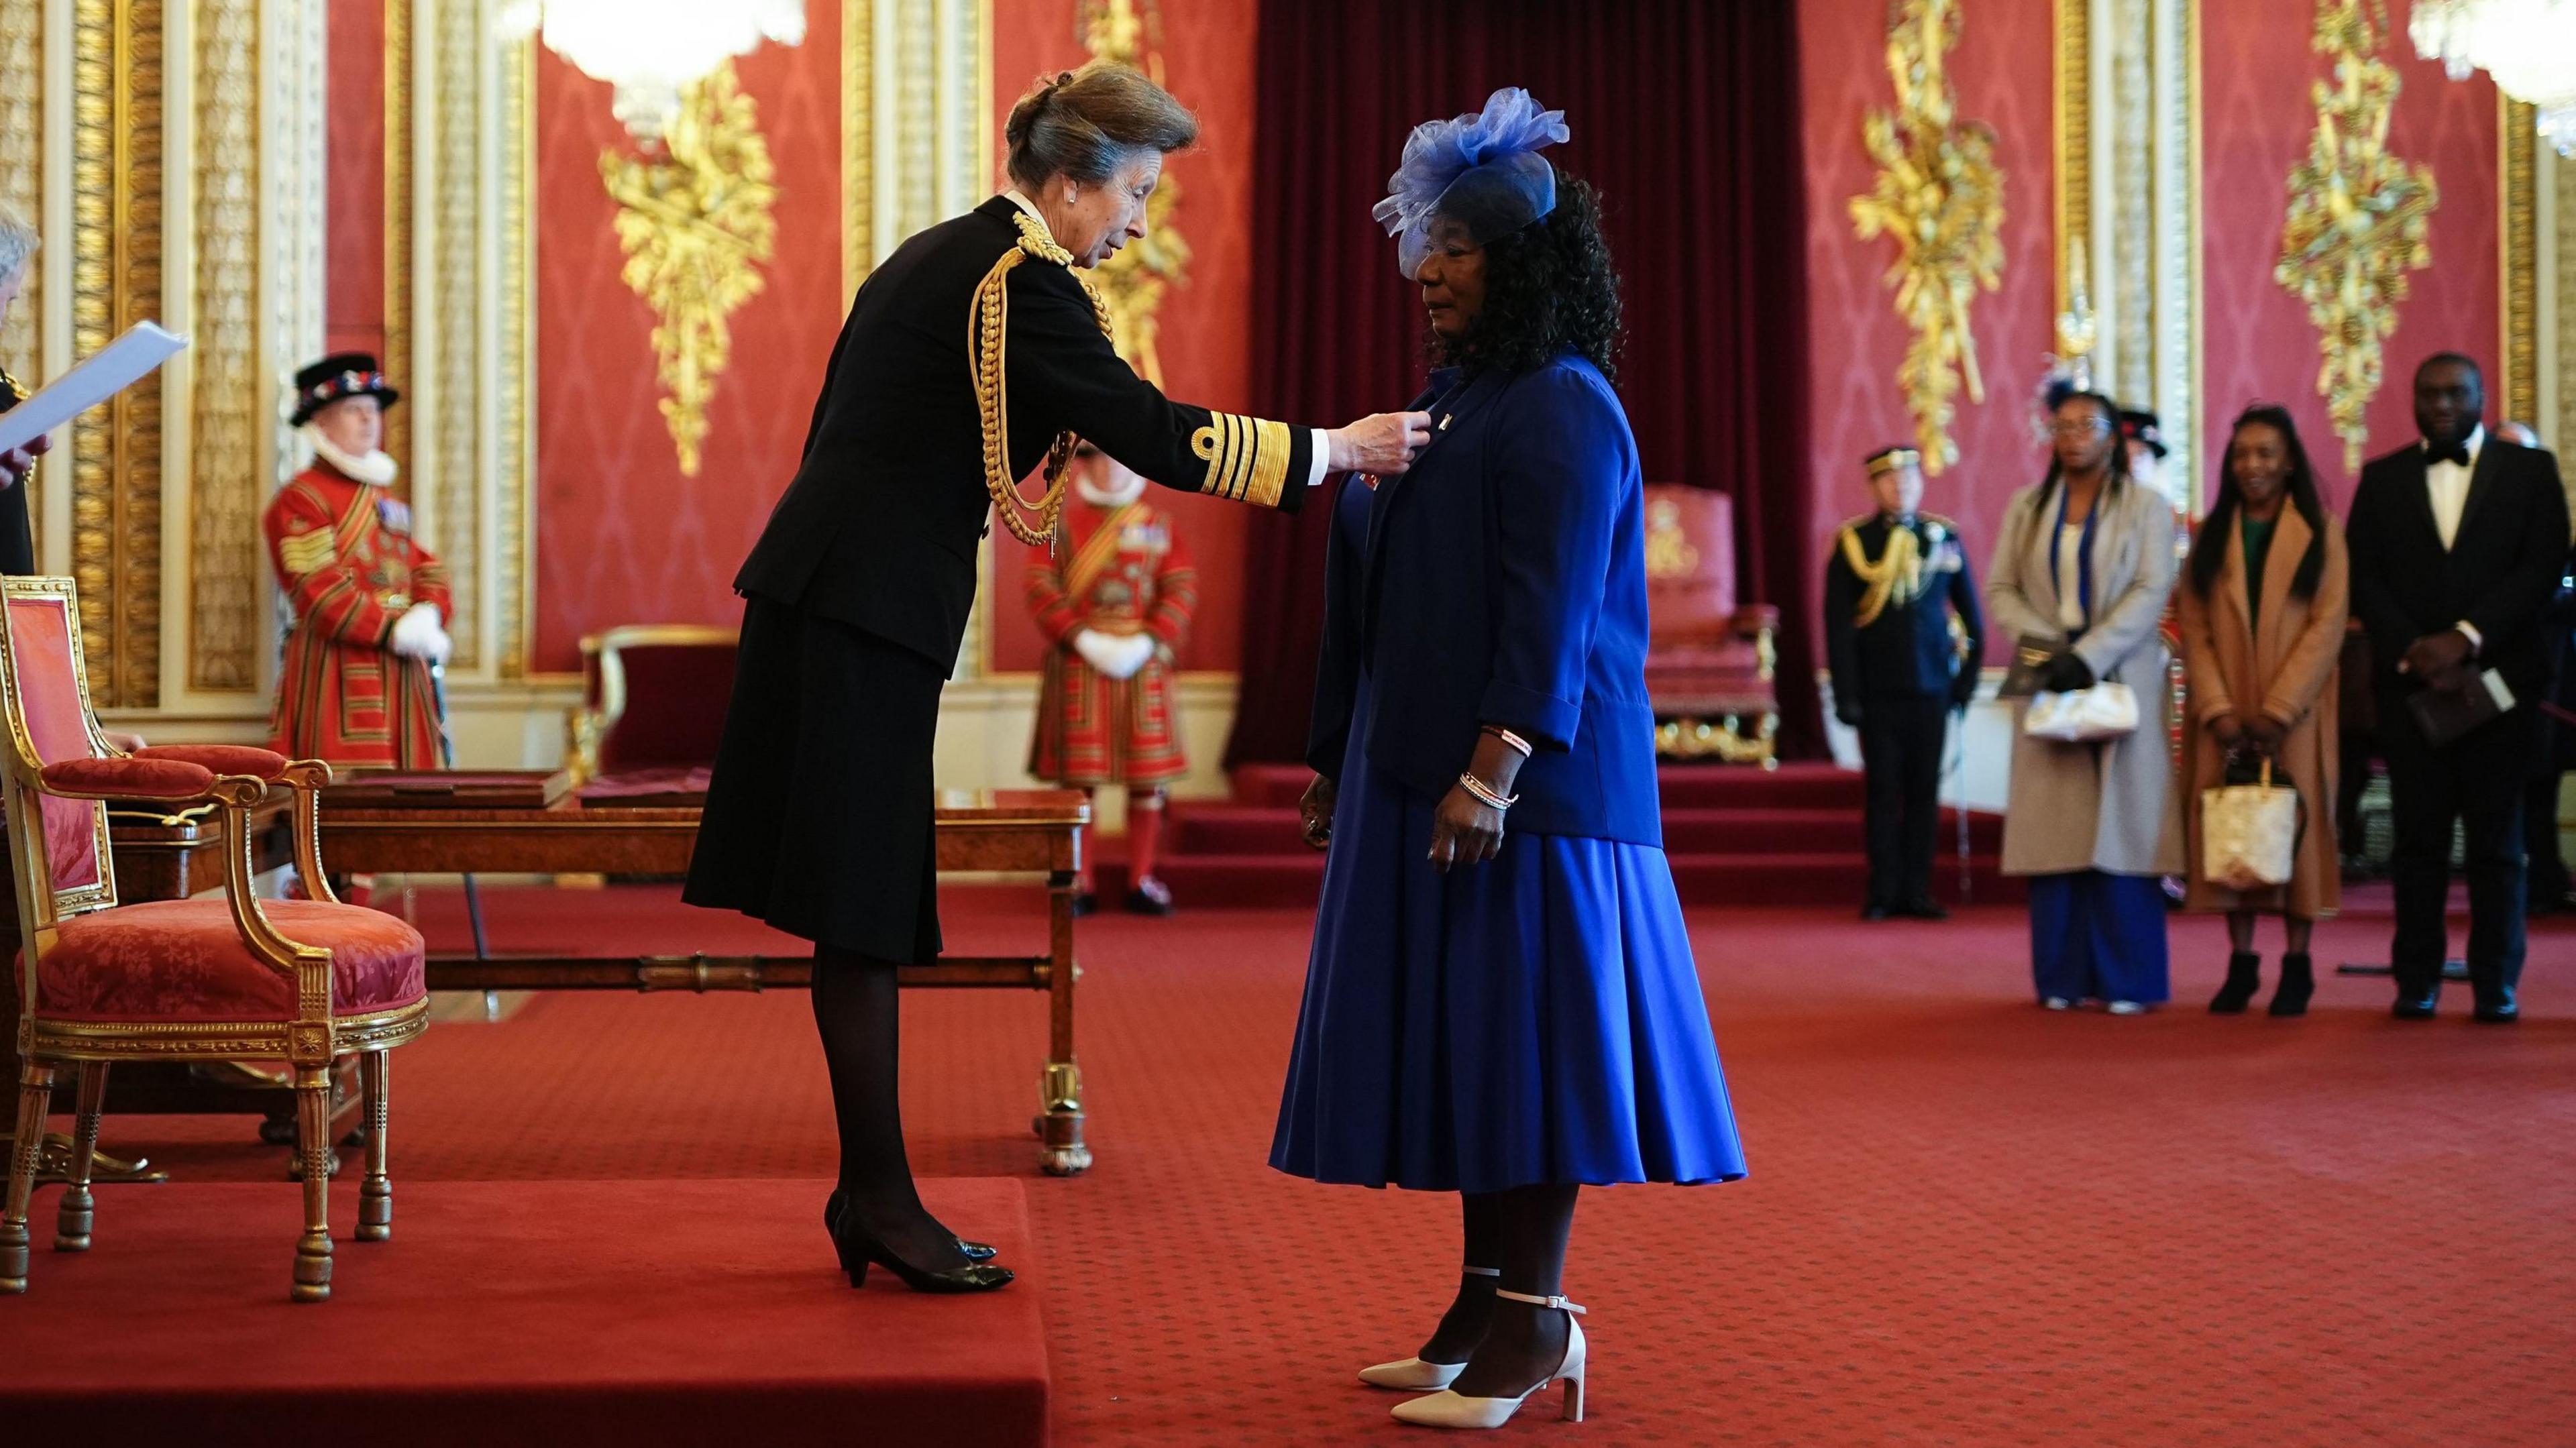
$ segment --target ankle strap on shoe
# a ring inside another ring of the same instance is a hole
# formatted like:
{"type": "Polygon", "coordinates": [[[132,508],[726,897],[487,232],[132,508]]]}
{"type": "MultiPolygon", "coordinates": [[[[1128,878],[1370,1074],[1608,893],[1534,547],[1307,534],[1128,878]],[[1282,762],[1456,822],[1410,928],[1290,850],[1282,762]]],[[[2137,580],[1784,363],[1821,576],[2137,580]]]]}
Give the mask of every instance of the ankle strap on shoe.
{"type": "Polygon", "coordinates": [[[1494,1294],[1498,1297],[1533,1304],[1545,1308],[1561,1310],[1578,1315],[1584,1315],[1587,1309],[1560,1295],[1541,1296],[1524,1294],[1497,1288],[1494,1294]]]}
{"type": "Polygon", "coordinates": [[[1461,1268],[1463,1275],[1497,1278],[1501,1275],[1499,1269],[1489,1267],[1465,1266],[1461,1268]]]}

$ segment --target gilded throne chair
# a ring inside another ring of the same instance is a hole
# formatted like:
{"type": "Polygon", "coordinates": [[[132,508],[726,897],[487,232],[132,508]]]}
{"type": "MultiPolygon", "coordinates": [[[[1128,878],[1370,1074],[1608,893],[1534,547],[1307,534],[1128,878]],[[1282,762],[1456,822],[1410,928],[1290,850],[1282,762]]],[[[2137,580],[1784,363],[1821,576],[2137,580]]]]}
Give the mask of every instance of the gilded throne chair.
{"type": "Polygon", "coordinates": [[[1738,604],[1731,496],[1681,484],[1653,484],[1645,487],[1646,555],[1651,635],[1644,678],[1656,719],[1658,752],[1670,758],[1711,758],[1776,768],[1777,696],[1774,675],[1777,607],[1764,603],[1738,604]]]}
{"type": "Polygon", "coordinates": [[[575,783],[586,798],[642,799],[703,794],[711,774],[735,672],[739,630],[725,625],[622,625],[582,639],[584,698],[567,718],[567,756],[575,783]]]}
{"type": "Polygon", "coordinates": [[[287,1061],[294,1084],[305,1220],[293,1263],[292,1298],[314,1303],[330,1296],[334,1252],[326,1207],[332,1161],[331,1079],[337,1061],[358,1058],[368,1131],[356,1237],[379,1241],[391,1236],[392,1198],[387,1168],[388,1050],[421,1034],[427,1017],[423,939],[401,919],[333,899],[318,855],[318,792],[331,776],[327,764],[240,746],[165,746],[122,755],[104,742],[89,703],[75,588],[68,578],[0,577],[0,704],[10,735],[0,778],[24,942],[18,961],[20,1090],[5,1202],[0,1208],[0,1294],[26,1291],[30,1269],[29,1207],[58,1066],[79,1072],[68,1182],[58,1208],[56,1251],[88,1250],[96,1212],[90,1183],[110,1067],[115,1061],[287,1061]],[[222,894],[121,905],[117,898],[104,800],[217,804],[227,825],[222,894]],[[293,791],[293,857],[312,899],[263,901],[254,896],[249,813],[277,785],[293,791]]]}

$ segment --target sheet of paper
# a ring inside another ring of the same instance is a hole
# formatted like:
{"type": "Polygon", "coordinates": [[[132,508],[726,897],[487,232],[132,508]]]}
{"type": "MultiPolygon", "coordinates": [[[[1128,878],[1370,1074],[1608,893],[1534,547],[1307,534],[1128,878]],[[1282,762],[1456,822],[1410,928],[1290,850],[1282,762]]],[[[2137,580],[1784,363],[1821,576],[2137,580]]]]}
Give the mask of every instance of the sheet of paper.
{"type": "Polygon", "coordinates": [[[72,421],[76,416],[137,382],[189,345],[188,339],[168,332],[149,320],[138,324],[0,417],[0,453],[15,449],[72,421]]]}

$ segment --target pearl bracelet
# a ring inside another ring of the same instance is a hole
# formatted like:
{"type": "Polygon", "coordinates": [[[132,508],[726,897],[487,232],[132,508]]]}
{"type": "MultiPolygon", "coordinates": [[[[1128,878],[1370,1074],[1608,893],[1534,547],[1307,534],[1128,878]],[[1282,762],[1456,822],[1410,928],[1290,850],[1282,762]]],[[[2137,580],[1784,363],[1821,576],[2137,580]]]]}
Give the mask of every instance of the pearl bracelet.
{"type": "Polygon", "coordinates": [[[1460,785],[1486,805],[1499,811],[1507,811],[1518,799],[1517,795],[1507,797],[1477,778],[1470,772],[1463,772],[1459,777],[1460,785]]]}

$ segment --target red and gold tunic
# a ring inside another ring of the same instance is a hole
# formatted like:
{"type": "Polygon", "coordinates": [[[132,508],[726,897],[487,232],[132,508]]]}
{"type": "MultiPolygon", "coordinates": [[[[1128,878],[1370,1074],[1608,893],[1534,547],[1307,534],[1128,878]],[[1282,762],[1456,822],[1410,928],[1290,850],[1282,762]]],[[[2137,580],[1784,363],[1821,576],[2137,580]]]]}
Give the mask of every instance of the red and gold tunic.
{"type": "Polygon", "coordinates": [[[1071,786],[1157,784],[1187,771],[1172,685],[1175,651],[1184,643],[1196,603],[1195,573],[1169,515],[1140,499],[1112,509],[1072,500],[1064,513],[1069,543],[1061,565],[1051,556],[1027,568],[1027,603],[1050,643],[1028,770],[1039,778],[1071,786]],[[1128,680],[1113,680],[1093,669],[1073,646],[1073,637],[1086,628],[1113,635],[1149,634],[1159,642],[1151,658],[1128,680]]]}
{"type": "Polygon", "coordinates": [[[442,763],[435,685],[426,662],[393,654],[387,644],[394,624],[414,603],[437,605],[443,626],[453,613],[445,570],[409,533],[407,511],[382,488],[354,482],[326,465],[316,465],[285,486],[269,504],[261,520],[273,567],[295,618],[286,642],[274,723],[275,748],[291,757],[324,759],[335,764],[435,768],[442,763]]]}

